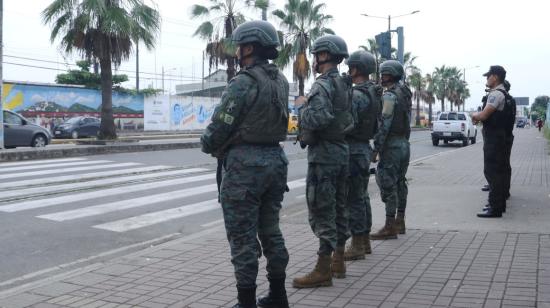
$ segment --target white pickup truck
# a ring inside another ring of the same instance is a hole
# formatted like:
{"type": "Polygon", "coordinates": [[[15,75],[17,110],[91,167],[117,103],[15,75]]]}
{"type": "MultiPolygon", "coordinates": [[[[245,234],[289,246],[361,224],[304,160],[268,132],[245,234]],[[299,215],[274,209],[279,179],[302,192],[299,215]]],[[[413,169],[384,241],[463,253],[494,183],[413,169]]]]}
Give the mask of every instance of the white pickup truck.
{"type": "Polygon", "coordinates": [[[441,139],[446,144],[450,141],[458,140],[462,141],[462,145],[467,146],[470,142],[475,145],[477,136],[477,126],[473,124],[472,120],[469,114],[465,112],[444,112],[438,115],[437,120],[433,122],[433,127],[431,135],[432,137],[432,142],[434,146],[438,146],[441,139]]]}

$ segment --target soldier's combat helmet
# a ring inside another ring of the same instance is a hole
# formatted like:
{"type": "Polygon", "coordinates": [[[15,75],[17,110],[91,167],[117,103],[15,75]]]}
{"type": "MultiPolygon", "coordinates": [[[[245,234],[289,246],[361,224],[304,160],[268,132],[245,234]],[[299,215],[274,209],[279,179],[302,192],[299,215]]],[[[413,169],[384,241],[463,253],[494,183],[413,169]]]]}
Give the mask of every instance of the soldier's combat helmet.
{"type": "Polygon", "coordinates": [[[280,44],[278,34],[274,26],[266,21],[257,20],[243,23],[236,28],[232,34],[232,41],[239,45],[250,43],[257,43],[264,47],[272,47],[277,48],[280,44]]]}
{"type": "Polygon", "coordinates": [[[376,71],[376,61],[373,55],[368,52],[363,50],[359,50],[352,53],[346,61],[345,63],[350,67],[357,67],[362,74],[368,75],[376,71]]]}
{"type": "Polygon", "coordinates": [[[316,54],[320,52],[325,51],[335,56],[339,56],[343,58],[348,58],[349,55],[346,42],[340,37],[336,35],[326,35],[321,37],[314,41],[313,46],[311,49],[311,54],[316,54]]]}
{"type": "Polygon", "coordinates": [[[399,80],[403,77],[404,73],[404,69],[402,65],[402,64],[395,60],[385,60],[380,66],[379,71],[381,75],[387,74],[393,76],[395,79],[399,80]]]}

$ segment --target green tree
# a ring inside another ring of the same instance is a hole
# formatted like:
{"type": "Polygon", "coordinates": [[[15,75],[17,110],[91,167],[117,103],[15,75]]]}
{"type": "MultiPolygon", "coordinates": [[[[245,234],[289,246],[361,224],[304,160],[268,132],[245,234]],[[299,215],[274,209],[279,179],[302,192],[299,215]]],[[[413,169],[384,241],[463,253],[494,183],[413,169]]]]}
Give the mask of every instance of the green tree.
{"type": "Polygon", "coordinates": [[[205,51],[209,58],[209,69],[216,68],[221,64],[227,66],[227,81],[231,80],[235,76],[236,70],[237,59],[235,56],[235,48],[231,41],[231,37],[234,30],[237,26],[245,21],[245,17],[241,12],[243,8],[250,7],[266,10],[270,1],[262,0],[210,0],[210,6],[193,5],[190,14],[192,19],[207,19],[199,25],[194,34],[207,42],[205,51]]]}
{"type": "MultiPolygon", "coordinates": [[[[81,69],[72,69],[67,71],[67,73],[58,74],[56,77],[55,82],[59,84],[84,85],[87,88],[97,89],[101,89],[101,77],[99,73],[90,72],[91,61],[87,60],[76,61],[76,65],[81,69]]],[[[113,88],[119,88],[121,83],[128,81],[128,76],[124,74],[119,75],[115,73],[112,77],[113,88]]]]}
{"type": "Polygon", "coordinates": [[[536,119],[541,119],[545,118],[548,106],[548,104],[550,101],[550,97],[545,95],[541,95],[536,97],[531,107],[531,113],[533,120],[536,116],[536,119]]]}
{"type": "Polygon", "coordinates": [[[433,108],[432,106],[434,102],[435,104],[435,86],[434,81],[431,74],[426,74],[424,78],[425,86],[425,90],[422,94],[422,100],[428,104],[429,106],[429,125],[431,128],[432,122],[433,118],[432,120],[433,108]]]}
{"type": "Polygon", "coordinates": [[[132,52],[133,40],[137,38],[149,49],[154,48],[156,38],[160,28],[160,16],[157,10],[145,4],[140,0],[54,0],[42,13],[43,22],[52,26],[51,38],[52,42],[59,38],[61,48],[67,53],[77,52],[86,58],[99,61],[101,70],[101,86],[102,94],[100,139],[116,139],[116,128],[114,122],[112,100],[113,83],[112,66],[118,67],[123,60],[127,60],[132,52]]]}
{"type": "Polygon", "coordinates": [[[310,64],[308,58],[308,53],[314,40],[326,34],[335,34],[332,30],[326,26],[332,19],[332,15],[326,15],[322,12],[326,6],[324,3],[316,4],[314,0],[287,0],[283,10],[274,10],[272,14],[279,18],[281,25],[284,29],[284,43],[279,56],[276,62],[281,68],[286,68],[292,61],[293,65],[293,79],[298,81],[300,95],[304,95],[304,83],[309,77],[311,73],[310,64]]]}
{"type": "Polygon", "coordinates": [[[422,75],[421,74],[421,70],[417,69],[409,76],[409,82],[414,91],[414,98],[416,101],[416,117],[415,124],[416,126],[420,126],[420,101],[422,97],[422,93],[426,90],[426,82],[422,75]]]}

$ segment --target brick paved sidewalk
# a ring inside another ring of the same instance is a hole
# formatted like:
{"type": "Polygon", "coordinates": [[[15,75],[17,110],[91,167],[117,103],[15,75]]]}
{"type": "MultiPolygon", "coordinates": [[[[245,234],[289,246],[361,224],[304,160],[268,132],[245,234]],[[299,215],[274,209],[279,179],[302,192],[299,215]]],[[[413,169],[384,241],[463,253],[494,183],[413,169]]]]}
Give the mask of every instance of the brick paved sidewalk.
{"type": "MultiPolygon", "coordinates": [[[[474,217],[487,195],[478,190],[483,183],[480,167],[481,145],[471,146],[413,163],[408,176],[411,182],[407,234],[395,240],[373,242],[373,253],[364,260],[349,262],[347,279],[335,279],[333,287],[314,289],[294,289],[290,286],[291,278],[309,271],[314,265],[317,241],[310,231],[305,213],[285,216],[282,227],[291,257],[288,269],[287,289],[292,307],[550,307],[550,231],[547,226],[550,218],[550,158],[546,141],[540,139],[535,130],[519,130],[516,134],[513,162],[514,173],[509,211],[502,219],[483,220],[474,217]]],[[[180,239],[128,256],[93,266],[60,278],[44,281],[42,285],[0,299],[1,307],[232,307],[236,297],[233,269],[229,259],[229,251],[223,227],[217,227],[201,234],[180,239]]],[[[265,293],[268,287],[265,277],[265,259],[261,260],[257,294],[265,293]]],[[[375,224],[380,225],[383,214],[381,203],[377,200],[373,205],[375,224]]]]}

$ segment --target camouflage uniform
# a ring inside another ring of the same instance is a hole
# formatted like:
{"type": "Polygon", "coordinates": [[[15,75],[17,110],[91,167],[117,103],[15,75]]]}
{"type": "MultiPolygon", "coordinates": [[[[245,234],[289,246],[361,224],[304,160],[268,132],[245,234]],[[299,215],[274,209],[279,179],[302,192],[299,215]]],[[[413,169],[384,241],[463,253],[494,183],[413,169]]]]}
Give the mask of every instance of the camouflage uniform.
{"type": "Polygon", "coordinates": [[[285,272],[289,257],[279,225],[279,214],[286,186],[288,161],[278,142],[286,139],[286,130],[288,119],[288,82],[275,66],[264,61],[258,61],[255,65],[242,69],[229,83],[212,117],[212,121],[201,138],[203,152],[221,156],[225,146],[229,145],[224,158],[224,171],[221,189],[221,201],[227,234],[238,287],[247,288],[255,287],[258,269],[259,250],[266,256],[268,277],[285,277],[285,272]],[[265,79],[259,82],[255,76],[265,79]],[[262,244],[259,248],[257,236],[262,244]],[[272,88],[260,87],[265,84],[272,88]]]}
{"type": "Polygon", "coordinates": [[[378,132],[375,137],[374,142],[374,151],[380,154],[380,159],[377,170],[376,180],[381,192],[382,201],[385,203],[386,219],[386,224],[384,228],[377,233],[371,235],[371,239],[383,239],[396,238],[397,232],[404,233],[404,215],[407,203],[408,190],[406,176],[410,158],[410,145],[408,140],[410,136],[410,125],[411,93],[408,87],[396,81],[390,86],[386,88],[382,98],[383,104],[382,117],[378,132]],[[397,226],[395,223],[396,211],[398,218],[402,219],[402,230],[397,230],[397,226]],[[390,231],[387,235],[383,235],[385,229],[390,231]]]}
{"type": "Polygon", "coordinates": [[[353,111],[358,117],[356,127],[352,133],[350,133],[346,139],[348,143],[350,151],[350,174],[348,204],[350,212],[350,230],[352,235],[365,235],[370,233],[372,224],[372,217],[370,199],[368,192],[368,188],[370,172],[370,163],[372,159],[372,149],[369,141],[374,133],[377,125],[377,114],[380,109],[379,106],[371,106],[371,104],[380,102],[373,102],[365,92],[371,87],[378,87],[375,83],[370,81],[354,86],[352,105],[353,111]],[[364,127],[361,122],[365,122],[370,120],[366,126],[373,126],[371,127],[364,127]],[[362,119],[360,115],[371,117],[371,119],[362,119]]]}
{"type": "MultiPolygon", "coordinates": [[[[349,148],[346,140],[327,140],[319,137],[315,145],[308,145],[308,169],[306,181],[306,194],[309,213],[309,221],[314,234],[320,239],[319,255],[330,255],[337,246],[345,246],[345,240],[349,237],[347,227],[349,214],[346,206],[349,153],[349,148]]],[[[309,93],[307,106],[301,110],[300,121],[300,129],[317,132],[326,128],[335,121],[332,100],[335,90],[332,78],[340,78],[338,70],[334,68],[317,78],[309,93]]]]}

